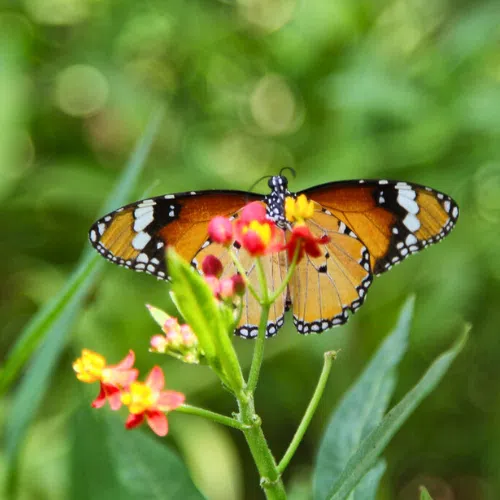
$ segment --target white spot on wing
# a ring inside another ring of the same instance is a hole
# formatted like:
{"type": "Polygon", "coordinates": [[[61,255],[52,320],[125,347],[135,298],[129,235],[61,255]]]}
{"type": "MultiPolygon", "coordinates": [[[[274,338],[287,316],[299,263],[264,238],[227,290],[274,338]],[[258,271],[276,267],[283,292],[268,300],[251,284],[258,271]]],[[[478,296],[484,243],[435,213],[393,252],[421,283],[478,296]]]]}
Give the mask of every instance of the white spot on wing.
{"type": "Polygon", "coordinates": [[[414,214],[408,213],[405,218],[404,217],[403,223],[410,232],[415,232],[419,230],[421,225],[419,220],[414,214]]]}
{"type": "Polygon", "coordinates": [[[413,214],[417,214],[419,210],[418,204],[412,199],[403,195],[401,190],[398,194],[397,199],[398,204],[405,209],[408,213],[413,214]]]}
{"type": "Polygon", "coordinates": [[[99,223],[98,226],[98,230],[100,235],[103,235],[105,231],[106,227],[107,226],[103,223],[99,223]]]}
{"type": "Polygon", "coordinates": [[[91,230],[90,234],[90,238],[92,242],[95,242],[97,240],[97,236],[95,231],[93,230],[91,230]]]}
{"type": "Polygon", "coordinates": [[[145,246],[149,243],[151,237],[148,233],[144,232],[141,232],[136,235],[132,241],[132,246],[137,250],[143,250],[145,246]]]}

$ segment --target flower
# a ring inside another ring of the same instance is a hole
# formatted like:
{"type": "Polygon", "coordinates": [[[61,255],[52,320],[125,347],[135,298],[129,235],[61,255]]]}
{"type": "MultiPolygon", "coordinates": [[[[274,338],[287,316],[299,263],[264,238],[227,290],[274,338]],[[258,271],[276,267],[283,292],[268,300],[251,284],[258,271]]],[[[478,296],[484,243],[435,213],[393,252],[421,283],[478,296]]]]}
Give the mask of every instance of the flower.
{"type": "Polygon", "coordinates": [[[138,377],[138,370],[132,367],[135,360],[135,354],[131,349],[128,354],[122,361],[115,365],[106,366],[106,359],[101,355],[93,351],[83,348],[81,357],[76,360],[73,364],[73,368],[79,381],[87,383],[100,382],[100,391],[97,397],[92,403],[92,407],[99,408],[103,406],[107,399],[112,410],[118,410],[121,405],[120,392],[131,384],[138,377]]]}
{"type": "Polygon", "coordinates": [[[264,205],[260,202],[252,202],[243,208],[240,218],[236,221],[235,228],[235,240],[253,257],[260,256],[279,251],[283,248],[283,231],[278,228],[274,222],[266,217],[266,210],[264,205]]]}
{"type": "Polygon", "coordinates": [[[286,219],[291,223],[304,223],[305,220],[313,217],[315,209],[315,204],[313,200],[308,200],[304,194],[300,194],[296,199],[290,196],[285,199],[285,211],[286,219]]]}
{"type": "Polygon", "coordinates": [[[203,259],[202,266],[202,270],[205,276],[214,276],[218,278],[222,274],[223,266],[221,262],[218,258],[213,255],[209,254],[203,259]]]}
{"type": "Polygon", "coordinates": [[[210,222],[208,226],[208,233],[212,241],[219,243],[225,246],[229,246],[233,240],[233,227],[230,220],[228,218],[220,216],[215,216],[210,222]]]}
{"type": "MultiPolygon", "coordinates": [[[[150,341],[150,352],[165,353],[177,358],[186,363],[198,363],[203,356],[203,352],[199,348],[198,339],[189,325],[185,324],[180,325],[177,318],[172,317],[163,311],[151,305],[146,305],[153,318],[161,326],[164,335],[154,335],[150,341]]],[[[218,281],[216,277],[212,279],[218,281]]]]}
{"type": "Polygon", "coordinates": [[[121,399],[122,403],[127,406],[130,412],[125,425],[128,430],[138,426],[145,420],[153,431],[160,436],[165,436],[168,432],[168,421],[165,412],[173,411],[185,401],[184,394],[171,390],[165,391],[162,390],[165,384],[163,372],[159,366],[154,366],[144,382],[133,381],[128,390],[122,394],[121,399]]]}
{"type": "Polygon", "coordinates": [[[322,253],[321,248],[318,246],[329,242],[330,238],[326,235],[319,237],[315,237],[310,230],[305,224],[297,224],[293,227],[291,236],[284,248],[287,250],[289,262],[291,262],[298,248],[298,255],[297,262],[299,262],[304,256],[306,254],[314,258],[320,257],[322,253]]]}

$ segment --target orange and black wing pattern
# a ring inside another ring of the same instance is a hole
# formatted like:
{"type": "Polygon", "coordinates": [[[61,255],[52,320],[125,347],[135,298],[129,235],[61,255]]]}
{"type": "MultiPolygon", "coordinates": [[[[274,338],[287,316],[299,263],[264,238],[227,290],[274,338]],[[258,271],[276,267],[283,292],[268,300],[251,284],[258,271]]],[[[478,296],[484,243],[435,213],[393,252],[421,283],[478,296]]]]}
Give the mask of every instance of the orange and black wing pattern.
{"type": "Polygon", "coordinates": [[[359,180],[329,183],[311,188],[301,192],[322,206],[324,214],[333,216],[344,223],[365,245],[370,255],[370,265],[374,274],[381,274],[410,255],[444,238],[454,227],[459,215],[458,205],[450,196],[427,187],[407,182],[382,180],[359,180]]]}
{"type": "Polygon", "coordinates": [[[318,333],[345,323],[348,319],[348,311],[354,312],[363,304],[368,288],[372,282],[372,276],[369,253],[366,246],[344,222],[321,207],[317,205],[314,216],[305,223],[316,237],[327,235],[329,242],[320,246],[322,252],[319,257],[305,256],[298,264],[289,284],[294,323],[298,331],[303,334],[318,333]]]}
{"type": "Polygon", "coordinates": [[[104,257],[114,263],[134,270],[151,274],[160,279],[168,280],[165,258],[166,246],[172,246],[185,260],[192,261],[208,238],[207,228],[211,219],[217,215],[230,216],[238,212],[246,203],[263,197],[245,192],[215,190],[164,195],[129,204],[106,215],[93,224],[89,231],[90,242],[104,257]]]}

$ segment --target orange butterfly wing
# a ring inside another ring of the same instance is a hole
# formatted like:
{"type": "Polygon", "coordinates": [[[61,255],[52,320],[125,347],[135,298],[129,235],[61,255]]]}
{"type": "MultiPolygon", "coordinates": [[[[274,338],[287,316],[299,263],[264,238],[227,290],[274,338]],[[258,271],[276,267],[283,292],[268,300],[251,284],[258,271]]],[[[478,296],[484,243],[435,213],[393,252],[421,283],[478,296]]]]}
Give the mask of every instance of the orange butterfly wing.
{"type": "Polygon", "coordinates": [[[89,238],[93,246],[107,259],[119,265],[154,275],[160,279],[168,279],[165,258],[166,245],[172,246],[185,260],[192,261],[208,237],[207,227],[211,219],[217,215],[230,216],[234,214],[249,202],[263,197],[245,192],[235,191],[202,191],[160,196],[130,204],[106,215],[93,224],[89,231],[89,238]]]}
{"type": "Polygon", "coordinates": [[[455,226],[459,213],[458,205],[451,197],[427,187],[412,183],[382,180],[366,180],[329,183],[302,191],[307,197],[319,203],[325,209],[349,227],[366,246],[370,254],[370,262],[374,274],[381,274],[410,255],[444,238],[455,226]]]}
{"type": "Polygon", "coordinates": [[[372,280],[369,254],[364,244],[341,220],[327,212],[318,205],[314,216],[306,222],[312,233],[317,237],[328,235],[329,242],[320,246],[323,254],[316,258],[306,255],[299,263],[289,285],[294,324],[301,334],[317,333],[345,323],[348,318],[348,311],[355,312],[362,304],[372,280]]]}

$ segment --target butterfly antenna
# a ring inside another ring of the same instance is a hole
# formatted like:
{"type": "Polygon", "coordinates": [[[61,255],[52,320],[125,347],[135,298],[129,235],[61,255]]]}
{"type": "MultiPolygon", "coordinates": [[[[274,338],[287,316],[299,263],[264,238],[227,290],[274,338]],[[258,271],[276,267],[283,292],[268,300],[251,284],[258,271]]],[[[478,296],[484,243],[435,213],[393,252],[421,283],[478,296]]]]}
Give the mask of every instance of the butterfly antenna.
{"type": "Polygon", "coordinates": [[[265,175],[267,176],[263,176],[260,178],[255,182],[252,185],[248,190],[250,192],[252,191],[255,186],[263,180],[272,177],[271,175],[265,175]]]}
{"type": "Polygon", "coordinates": [[[282,173],[287,170],[289,170],[292,174],[295,179],[296,177],[296,170],[291,167],[283,167],[280,171],[279,175],[282,176],[282,173]]]}

